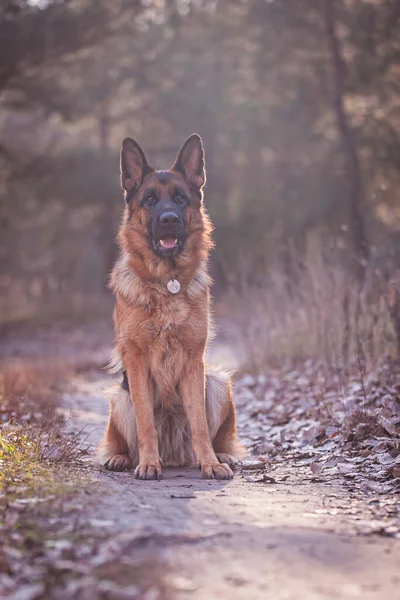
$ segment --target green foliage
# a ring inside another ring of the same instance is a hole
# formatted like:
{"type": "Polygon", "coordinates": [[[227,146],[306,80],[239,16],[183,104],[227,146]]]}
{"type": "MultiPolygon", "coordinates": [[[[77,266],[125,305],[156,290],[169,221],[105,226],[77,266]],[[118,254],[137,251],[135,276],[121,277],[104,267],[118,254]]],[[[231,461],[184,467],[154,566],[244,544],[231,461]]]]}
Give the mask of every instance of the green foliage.
{"type": "Polygon", "coordinates": [[[31,438],[24,427],[10,426],[2,428],[0,432],[0,490],[4,490],[9,487],[18,484],[27,484],[42,473],[43,469],[40,459],[39,447],[37,441],[31,438]]]}

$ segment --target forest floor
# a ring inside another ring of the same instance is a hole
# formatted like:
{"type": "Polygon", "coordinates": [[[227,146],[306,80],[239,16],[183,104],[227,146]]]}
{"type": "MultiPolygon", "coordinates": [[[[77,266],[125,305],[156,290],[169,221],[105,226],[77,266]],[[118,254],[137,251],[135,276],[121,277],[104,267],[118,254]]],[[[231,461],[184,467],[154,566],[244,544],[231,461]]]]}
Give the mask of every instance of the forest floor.
{"type": "MultiPolygon", "coordinates": [[[[67,436],[78,446],[67,455],[58,441],[46,442],[48,455],[33,484],[23,477],[14,479],[2,493],[4,514],[1,532],[4,537],[0,560],[0,596],[16,600],[65,599],[87,600],[136,598],[146,600],[183,599],[275,600],[354,599],[400,599],[400,478],[397,376],[370,376],[359,384],[354,380],[340,382],[340,403],[335,382],[318,366],[308,364],[298,369],[269,371],[259,377],[244,373],[235,381],[239,433],[249,452],[232,481],[203,481],[195,469],[164,469],[163,481],[136,481],[131,473],[109,473],[93,461],[93,449],[106,427],[108,406],[106,391],[114,381],[103,369],[111,344],[110,331],[102,326],[79,329],[55,330],[24,338],[16,334],[3,340],[0,353],[9,360],[39,360],[51,369],[54,361],[64,361],[74,368],[71,377],[60,376],[57,388],[63,403],[56,409],[67,418],[67,436]]],[[[233,361],[231,349],[217,340],[210,361],[233,361]]]]}

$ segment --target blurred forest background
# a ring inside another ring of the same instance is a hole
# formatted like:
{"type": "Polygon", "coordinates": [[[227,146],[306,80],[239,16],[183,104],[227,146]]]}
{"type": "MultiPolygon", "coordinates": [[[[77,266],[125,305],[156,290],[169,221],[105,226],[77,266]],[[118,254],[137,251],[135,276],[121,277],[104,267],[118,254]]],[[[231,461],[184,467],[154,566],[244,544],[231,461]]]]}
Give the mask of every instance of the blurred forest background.
{"type": "Polygon", "coordinates": [[[398,355],[400,347],[400,102],[400,2],[396,0],[117,0],[0,0],[0,36],[0,285],[2,326],[29,321],[110,314],[111,299],[106,289],[107,277],[116,255],[114,240],[123,204],[119,180],[119,147],[124,136],[133,136],[143,146],[151,163],[160,169],[170,165],[185,137],[196,131],[204,138],[207,163],[206,204],[216,227],[212,268],[218,320],[228,324],[230,340],[247,345],[248,359],[256,369],[266,361],[325,357],[332,363],[347,362],[354,354],[371,363],[384,354],[398,355]]]}

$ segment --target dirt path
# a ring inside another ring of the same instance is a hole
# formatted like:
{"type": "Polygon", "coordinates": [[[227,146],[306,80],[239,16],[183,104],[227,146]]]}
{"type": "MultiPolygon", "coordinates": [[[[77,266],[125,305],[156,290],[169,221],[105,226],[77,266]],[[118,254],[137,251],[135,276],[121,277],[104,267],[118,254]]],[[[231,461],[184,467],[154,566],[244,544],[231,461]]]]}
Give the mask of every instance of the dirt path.
{"type": "MultiPolygon", "coordinates": [[[[230,482],[203,481],[196,470],[165,470],[162,482],[137,482],[130,473],[109,473],[91,463],[90,469],[99,488],[81,508],[81,520],[88,523],[104,540],[96,556],[97,566],[106,565],[103,584],[109,598],[141,598],[155,600],[163,598],[205,600],[253,600],[270,598],[274,600],[354,599],[352,598],[400,600],[400,545],[398,540],[378,535],[362,535],[363,527],[371,526],[371,505],[339,484],[311,483],[296,477],[296,467],[285,464],[286,474],[279,483],[265,471],[260,483],[251,482],[253,470],[239,471],[230,482]],[[131,583],[132,569],[141,569],[147,582],[145,594],[131,583]]],[[[64,396],[65,412],[74,415],[69,426],[76,431],[84,427],[93,446],[98,442],[106,424],[108,406],[104,391],[110,384],[110,377],[97,373],[79,375],[69,386],[64,396]]]]}

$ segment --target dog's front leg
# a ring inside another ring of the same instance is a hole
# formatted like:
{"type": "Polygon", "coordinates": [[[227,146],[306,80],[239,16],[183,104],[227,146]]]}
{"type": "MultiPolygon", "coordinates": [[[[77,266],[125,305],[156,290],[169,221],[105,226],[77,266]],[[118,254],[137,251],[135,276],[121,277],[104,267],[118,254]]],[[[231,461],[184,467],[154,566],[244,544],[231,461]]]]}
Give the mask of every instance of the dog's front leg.
{"type": "Polygon", "coordinates": [[[127,371],[131,398],[134,404],[137,426],[138,445],[139,457],[139,463],[135,470],[135,477],[142,479],[161,479],[162,474],[158,446],[158,438],[154,418],[154,411],[153,392],[149,370],[142,357],[135,355],[135,359],[128,362],[127,371]]]}
{"type": "Polygon", "coordinates": [[[202,358],[197,364],[188,367],[181,381],[181,386],[182,399],[191,430],[193,447],[196,457],[201,469],[202,477],[206,478],[229,479],[233,477],[233,473],[227,464],[219,462],[215,454],[210,437],[206,414],[205,391],[205,368],[202,358]]]}

